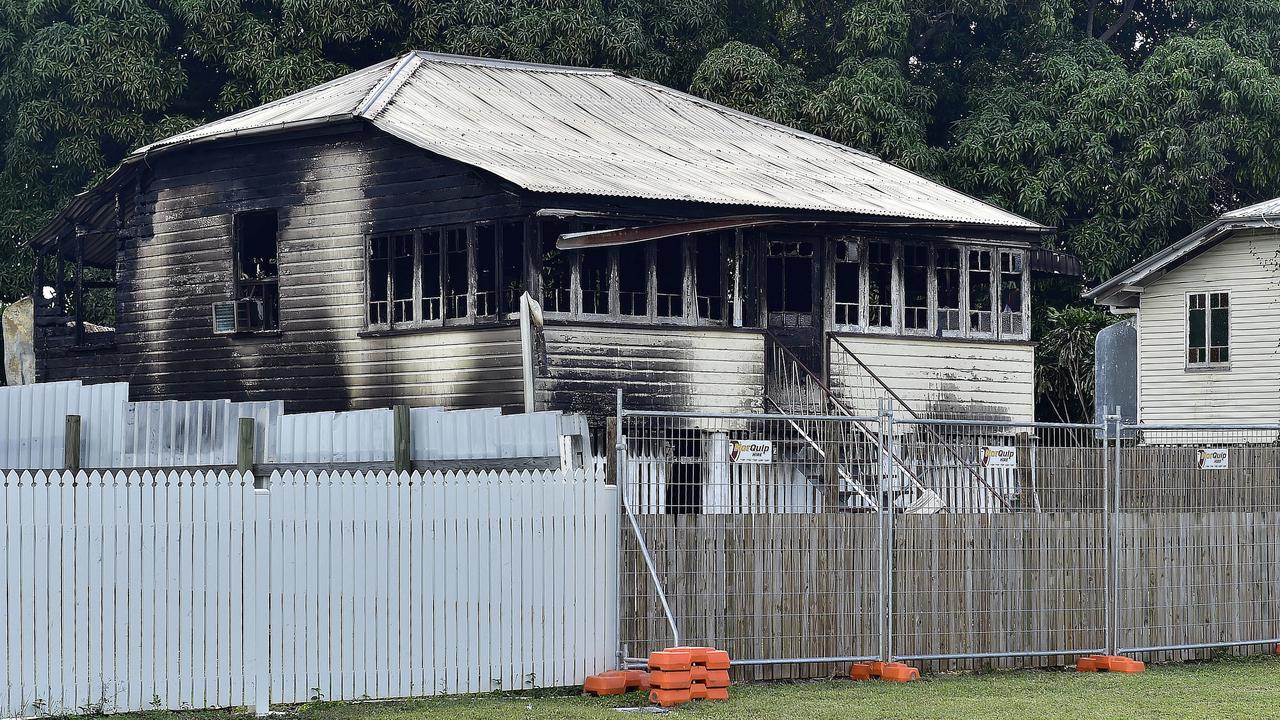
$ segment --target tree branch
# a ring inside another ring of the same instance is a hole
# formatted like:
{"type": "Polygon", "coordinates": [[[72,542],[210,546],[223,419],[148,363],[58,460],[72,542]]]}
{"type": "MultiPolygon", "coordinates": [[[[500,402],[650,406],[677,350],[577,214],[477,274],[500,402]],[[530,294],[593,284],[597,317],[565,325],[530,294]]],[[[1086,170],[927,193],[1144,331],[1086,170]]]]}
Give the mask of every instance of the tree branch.
{"type": "Polygon", "coordinates": [[[1133,7],[1136,0],[1125,0],[1123,9],[1120,15],[1115,21],[1110,24],[1098,39],[1102,42],[1106,42],[1118,32],[1127,22],[1133,13],[1133,7]]]}
{"type": "Polygon", "coordinates": [[[929,19],[931,20],[929,27],[916,40],[913,44],[913,56],[922,51],[941,29],[944,23],[950,25],[953,21],[953,11],[946,11],[929,19]]]}

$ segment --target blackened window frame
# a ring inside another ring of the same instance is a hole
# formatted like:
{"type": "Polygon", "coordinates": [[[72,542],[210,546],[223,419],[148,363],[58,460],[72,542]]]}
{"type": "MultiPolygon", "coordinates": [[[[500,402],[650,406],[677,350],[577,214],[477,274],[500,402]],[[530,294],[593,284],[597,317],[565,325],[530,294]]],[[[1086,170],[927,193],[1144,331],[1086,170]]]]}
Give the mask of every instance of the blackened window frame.
{"type": "Polygon", "coordinates": [[[505,324],[518,318],[518,294],[513,307],[504,307],[512,294],[527,288],[529,272],[525,249],[527,217],[507,217],[481,221],[431,225],[409,230],[392,230],[366,234],[364,245],[364,332],[404,331],[505,324]],[[384,299],[373,296],[372,266],[374,243],[381,238],[391,238],[409,234],[413,235],[413,320],[396,322],[388,303],[387,322],[375,322],[372,311],[375,303],[391,301],[394,292],[389,282],[384,299]],[[492,270],[494,274],[496,313],[478,315],[477,295],[478,291],[476,251],[481,228],[493,228],[494,233],[492,270]],[[465,232],[466,277],[455,283],[462,292],[452,292],[446,283],[448,259],[447,252],[449,234],[460,230],[465,232]],[[427,296],[424,286],[425,258],[430,254],[425,244],[429,235],[434,236],[439,247],[436,271],[439,295],[427,296]],[[513,286],[512,279],[505,276],[512,266],[502,255],[512,247],[504,238],[507,232],[515,232],[521,237],[516,247],[520,249],[519,276],[513,286]],[[466,299],[453,304],[458,308],[465,306],[465,314],[449,317],[449,295],[466,299]],[[428,300],[438,300],[438,310],[429,312],[428,300]]]}
{"type": "Polygon", "coordinates": [[[260,296],[263,304],[261,314],[263,319],[261,327],[247,327],[236,331],[236,335],[277,334],[281,331],[279,282],[280,276],[280,207],[248,209],[232,214],[232,240],[231,245],[232,263],[233,297],[236,302],[237,326],[240,319],[240,306],[242,302],[255,300],[260,296]],[[250,279],[242,266],[243,244],[246,223],[255,217],[264,217],[268,215],[272,216],[275,249],[274,274],[250,279]]]}

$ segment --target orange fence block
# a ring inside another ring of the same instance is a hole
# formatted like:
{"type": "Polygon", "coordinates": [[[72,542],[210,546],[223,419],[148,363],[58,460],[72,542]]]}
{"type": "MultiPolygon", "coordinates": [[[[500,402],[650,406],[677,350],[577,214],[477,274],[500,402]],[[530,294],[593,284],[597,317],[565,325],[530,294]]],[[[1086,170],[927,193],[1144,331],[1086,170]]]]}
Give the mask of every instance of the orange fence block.
{"type": "Polygon", "coordinates": [[[683,689],[654,689],[650,691],[649,696],[650,702],[665,708],[689,702],[691,700],[689,688],[683,689]]]}
{"type": "Polygon", "coordinates": [[[851,664],[849,671],[849,678],[856,681],[868,680],[876,678],[891,682],[908,682],[919,679],[919,670],[906,664],[896,662],[886,663],[878,661],[871,662],[859,662],[851,664]]]}
{"type": "Polygon", "coordinates": [[[648,665],[650,671],[688,671],[691,666],[691,656],[687,652],[667,650],[653,652],[649,654],[648,665]]]}
{"type": "Polygon", "coordinates": [[[583,693],[598,696],[620,695],[625,693],[627,689],[627,679],[626,674],[620,671],[613,671],[587,677],[583,685],[583,693]]]}
{"type": "Polygon", "coordinates": [[[708,656],[710,652],[714,652],[715,648],[695,646],[679,646],[665,649],[669,652],[683,652],[689,654],[691,663],[698,664],[706,664],[708,661],[708,656]]]}
{"type": "Polygon", "coordinates": [[[649,683],[651,688],[664,689],[684,689],[689,687],[692,681],[691,672],[687,670],[683,671],[660,670],[656,670],[649,673],[649,683]]]}
{"type": "Polygon", "coordinates": [[[727,686],[718,688],[708,687],[706,691],[706,699],[716,701],[727,701],[729,698],[727,686]]]}
{"type": "Polygon", "coordinates": [[[729,670],[731,664],[729,655],[726,651],[718,650],[711,650],[707,652],[705,664],[709,670],[729,670]]]}
{"type": "Polygon", "coordinates": [[[729,674],[727,670],[708,670],[703,681],[706,686],[710,688],[727,688],[730,684],[729,674]]]}
{"type": "Polygon", "coordinates": [[[1080,658],[1076,665],[1076,670],[1080,672],[1097,672],[1101,671],[1125,673],[1139,673],[1145,671],[1145,664],[1144,662],[1121,656],[1094,655],[1080,658]]]}
{"type": "Polygon", "coordinates": [[[628,690],[650,690],[649,673],[642,670],[628,670],[624,671],[626,675],[626,685],[628,690]]]}
{"type": "Polygon", "coordinates": [[[695,682],[690,685],[690,696],[692,700],[706,699],[708,689],[706,685],[698,682],[695,682]]]}

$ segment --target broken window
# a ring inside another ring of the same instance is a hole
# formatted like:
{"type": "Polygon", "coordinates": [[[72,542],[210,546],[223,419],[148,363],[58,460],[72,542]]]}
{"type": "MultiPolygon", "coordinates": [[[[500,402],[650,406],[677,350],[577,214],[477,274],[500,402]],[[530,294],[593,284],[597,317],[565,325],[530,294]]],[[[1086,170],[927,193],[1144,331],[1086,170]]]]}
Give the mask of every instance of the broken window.
{"type": "Polygon", "coordinates": [[[903,321],[905,330],[927,331],[929,327],[929,250],[927,246],[912,244],[903,244],[903,273],[902,278],[904,309],[903,321]]]}
{"type": "Polygon", "coordinates": [[[812,284],[813,246],[811,242],[771,240],[768,245],[768,253],[766,269],[766,293],[768,308],[771,312],[798,313],[812,313],[812,284]]]}
{"type": "Polygon", "coordinates": [[[834,268],[835,278],[835,317],[834,322],[838,325],[846,325],[855,326],[860,324],[859,310],[860,296],[860,245],[857,239],[840,239],[835,242],[836,259],[834,268]]]}
{"type": "Polygon", "coordinates": [[[619,311],[622,315],[648,317],[648,292],[649,274],[648,249],[645,244],[636,243],[619,246],[618,251],[619,311]]]}
{"type": "Polygon", "coordinates": [[[421,233],[421,275],[422,319],[426,321],[439,321],[443,318],[444,295],[442,288],[442,233],[438,230],[428,230],[421,233]]]}
{"type": "Polygon", "coordinates": [[[993,332],[992,315],[992,297],[993,291],[991,267],[991,251],[974,249],[968,252],[969,316],[969,331],[977,333],[989,333],[993,332]]]}
{"type": "Polygon", "coordinates": [[[391,275],[392,323],[412,322],[415,318],[413,278],[414,274],[414,235],[410,234],[398,234],[391,237],[391,275]]]}
{"type": "Polygon", "coordinates": [[[476,227],[475,234],[474,260],[476,289],[474,300],[474,315],[479,318],[492,318],[498,314],[498,247],[497,226],[492,224],[483,224],[476,227]]]}
{"type": "Polygon", "coordinates": [[[725,317],[725,296],[724,287],[726,275],[722,239],[719,234],[699,240],[694,246],[695,256],[695,284],[697,303],[698,319],[714,322],[722,322],[725,317]]]}
{"type": "Polygon", "coordinates": [[[958,331],[962,328],[960,322],[961,310],[960,275],[961,249],[953,247],[939,247],[936,252],[935,269],[937,304],[937,326],[939,331],[958,331]]]}
{"type": "Polygon", "coordinates": [[[1187,362],[1189,366],[1205,366],[1228,363],[1230,359],[1229,346],[1230,333],[1229,294],[1225,292],[1193,293],[1187,296],[1187,362]]]}
{"type": "Polygon", "coordinates": [[[656,309],[656,316],[663,318],[676,318],[684,316],[684,274],[685,270],[683,238],[664,238],[655,241],[656,309]]]}
{"type": "Polygon", "coordinates": [[[522,221],[502,223],[501,230],[501,300],[503,313],[514,313],[520,310],[520,299],[526,288],[524,265],[524,225],[522,221]]]}
{"type": "Polygon", "coordinates": [[[564,223],[548,221],[542,225],[542,280],[543,310],[550,312],[568,313],[572,311],[571,302],[572,298],[571,289],[572,257],[570,253],[555,247],[558,236],[570,230],[564,223]]]}
{"type": "Polygon", "coordinates": [[[1001,335],[1023,336],[1024,332],[1023,307],[1023,287],[1024,279],[1023,254],[1019,252],[1001,251],[1000,294],[1000,331],[1001,335]]]}
{"type": "Polygon", "coordinates": [[[892,327],[892,268],[892,243],[883,241],[870,241],[868,245],[868,325],[872,327],[892,327]]]}
{"type": "Polygon", "coordinates": [[[368,269],[369,317],[368,322],[372,325],[387,325],[390,321],[390,254],[391,240],[390,236],[377,236],[370,239],[369,246],[368,269]]]}
{"type": "Polygon", "coordinates": [[[581,290],[581,312],[587,314],[608,314],[610,310],[609,298],[610,284],[610,254],[608,248],[594,248],[579,251],[579,282],[581,290]]]}
{"type": "Polygon", "coordinates": [[[274,330],[278,328],[279,293],[278,288],[278,212],[273,209],[240,213],[234,217],[235,248],[235,288],[236,310],[239,317],[238,327],[253,330],[274,330]]]}
{"type": "Polygon", "coordinates": [[[454,319],[466,317],[468,313],[469,280],[468,275],[468,231],[466,227],[457,227],[445,230],[444,243],[444,265],[445,319],[454,319]]]}

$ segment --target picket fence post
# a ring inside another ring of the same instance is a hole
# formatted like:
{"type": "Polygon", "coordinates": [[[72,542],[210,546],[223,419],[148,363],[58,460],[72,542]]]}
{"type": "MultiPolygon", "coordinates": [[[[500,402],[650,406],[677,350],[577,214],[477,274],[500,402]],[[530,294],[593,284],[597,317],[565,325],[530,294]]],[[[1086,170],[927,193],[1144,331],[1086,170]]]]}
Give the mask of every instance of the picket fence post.
{"type": "Polygon", "coordinates": [[[251,576],[248,584],[246,616],[250,625],[248,634],[246,672],[250,675],[253,691],[252,697],[255,715],[260,717],[270,714],[270,664],[269,651],[271,578],[269,574],[271,546],[271,498],[269,488],[264,489],[254,488],[253,493],[253,558],[250,569],[251,576]]]}

